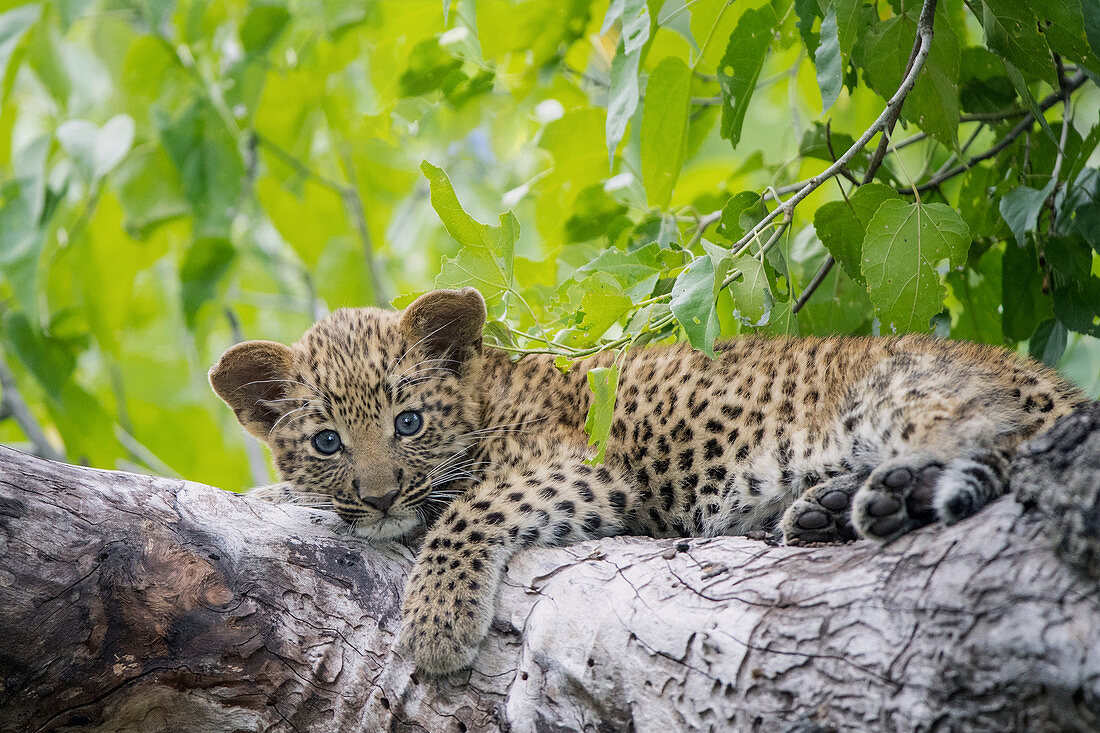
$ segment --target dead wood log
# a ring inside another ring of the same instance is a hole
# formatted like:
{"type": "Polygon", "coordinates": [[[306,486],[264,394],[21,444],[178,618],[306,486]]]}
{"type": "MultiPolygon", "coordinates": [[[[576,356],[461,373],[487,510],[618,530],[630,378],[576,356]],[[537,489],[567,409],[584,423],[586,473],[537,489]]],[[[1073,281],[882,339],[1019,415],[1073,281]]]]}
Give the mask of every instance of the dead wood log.
{"type": "Polygon", "coordinates": [[[492,633],[471,670],[441,681],[420,679],[396,645],[401,591],[414,555],[398,544],[369,545],[344,536],[330,515],[257,501],[193,483],[63,465],[0,449],[0,731],[559,731],[1100,730],[1100,587],[1054,552],[1048,532],[1059,542],[1100,515],[1100,410],[1093,406],[1055,426],[1054,439],[1022,453],[1017,465],[1032,512],[1007,496],[958,526],[924,528],[882,549],[865,542],[833,547],[789,548],[744,538],[665,540],[618,538],[519,553],[507,573],[492,633]],[[1071,435],[1060,449],[1058,429],[1071,435]]]}

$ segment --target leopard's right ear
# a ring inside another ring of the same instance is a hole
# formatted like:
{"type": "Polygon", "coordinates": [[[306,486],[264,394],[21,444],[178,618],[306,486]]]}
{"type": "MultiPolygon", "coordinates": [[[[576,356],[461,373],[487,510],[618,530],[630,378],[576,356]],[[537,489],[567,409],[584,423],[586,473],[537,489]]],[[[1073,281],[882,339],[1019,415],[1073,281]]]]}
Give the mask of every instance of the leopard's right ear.
{"type": "Polygon", "coordinates": [[[266,441],[270,431],[281,413],[271,402],[285,395],[293,364],[291,348],[283,344],[269,341],[247,341],[236,344],[225,352],[209,373],[209,380],[216,394],[232,408],[242,426],[250,433],[260,439],[266,441]]]}

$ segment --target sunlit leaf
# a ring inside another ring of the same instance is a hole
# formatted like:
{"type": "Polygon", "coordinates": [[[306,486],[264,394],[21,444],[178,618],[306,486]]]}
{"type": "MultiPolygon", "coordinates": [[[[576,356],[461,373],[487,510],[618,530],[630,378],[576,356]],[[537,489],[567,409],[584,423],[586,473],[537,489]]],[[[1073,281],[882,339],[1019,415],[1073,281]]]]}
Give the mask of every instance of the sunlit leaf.
{"type": "Polygon", "coordinates": [[[519,234],[519,223],[511,211],[501,214],[499,225],[495,227],[479,223],[463,209],[446,174],[442,169],[424,160],[420,169],[429,181],[432,205],[449,233],[462,247],[457,257],[445,260],[436,282],[437,287],[456,288],[467,286],[476,287],[491,305],[499,301],[504,293],[512,287],[514,247],[519,234]]]}
{"type": "Polygon", "coordinates": [[[594,367],[585,374],[591,395],[591,402],[586,416],[585,429],[589,437],[589,445],[595,446],[597,451],[590,463],[598,464],[603,462],[613,420],[619,374],[619,368],[617,363],[609,367],[594,367]]]}
{"type": "Polygon", "coordinates": [[[721,327],[716,307],[717,294],[728,270],[729,258],[725,257],[717,261],[709,254],[697,258],[677,277],[672,291],[671,310],[687,335],[692,345],[713,358],[715,354],[713,348],[714,341],[720,333],[721,327]]]}
{"type": "Polygon", "coordinates": [[[942,310],[945,291],[937,267],[943,260],[955,267],[963,262],[970,243],[969,229],[957,212],[943,204],[908,203],[898,200],[886,200],[878,208],[868,225],[862,253],[862,271],[868,286],[868,291],[885,332],[925,331],[932,316],[942,310]]]}
{"type": "Polygon", "coordinates": [[[647,83],[641,130],[641,164],[644,183],[649,203],[660,208],[667,208],[685,157],[690,103],[691,71],[685,63],[676,57],[667,57],[661,61],[651,74],[647,83]]]}

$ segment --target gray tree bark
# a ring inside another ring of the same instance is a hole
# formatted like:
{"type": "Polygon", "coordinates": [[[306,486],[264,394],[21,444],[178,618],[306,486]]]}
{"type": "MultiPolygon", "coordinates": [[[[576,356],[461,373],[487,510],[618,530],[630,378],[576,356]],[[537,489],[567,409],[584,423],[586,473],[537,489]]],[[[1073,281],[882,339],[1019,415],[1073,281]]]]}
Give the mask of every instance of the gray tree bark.
{"type": "Polygon", "coordinates": [[[1100,730],[1100,589],[1094,577],[1096,541],[1080,540],[1081,530],[1100,537],[1100,410],[1092,405],[1022,451],[1016,467],[1030,511],[1008,496],[959,526],[924,528],[882,549],[867,543],[807,548],[773,546],[747,538],[664,540],[614,538],[565,548],[524,550],[510,563],[493,629],[472,669],[441,681],[421,679],[395,644],[402,588],[414,556],[399,544],[368,545],[343,535],[329,514],[254,500],[189,482],[74,467],[0,450],[0,731],[563,731],[1100,730]]]}

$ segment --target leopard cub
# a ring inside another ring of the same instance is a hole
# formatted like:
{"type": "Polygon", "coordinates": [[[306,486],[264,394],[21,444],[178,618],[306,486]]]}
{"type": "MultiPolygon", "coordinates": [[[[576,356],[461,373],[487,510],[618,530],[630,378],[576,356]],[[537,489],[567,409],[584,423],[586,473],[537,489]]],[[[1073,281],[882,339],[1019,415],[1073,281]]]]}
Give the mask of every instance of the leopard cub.
{"type": "Polygon", "coordinates": [[[610,535],[709,536],[778,529],[788,543],[831,542],[860,537],[885,542],[938,519],[948,523],[961,520],[1004,491],[1008,457],[1017,444],[1084,402],[1084,395],[1051,370],[999,348],[913,336],[890,338],[742,338],[717,345],[714,360],[683,345],[636,348],[622,357],[618,399],[604,463],[594,466],[583,425],[591,397],[585,381],[588,369],[610,363],[612,354],[595,355],[562,374],[545,355],[519,359],[481,344],[486,305],[475,289],[428,292],[401,313],[372,308],[339,310],[315,325],[293,347],[261,340],[230,347],[210,373],[211,384],[249,432],[267,443],[292,496],[331,507],[359,536],[391,540],[427,530],[405,592],[402,638],[422,671],[439,676],[470,665],[490,625],[503,566],[515,551],[531,545],[558,546],[610,535]]]}

